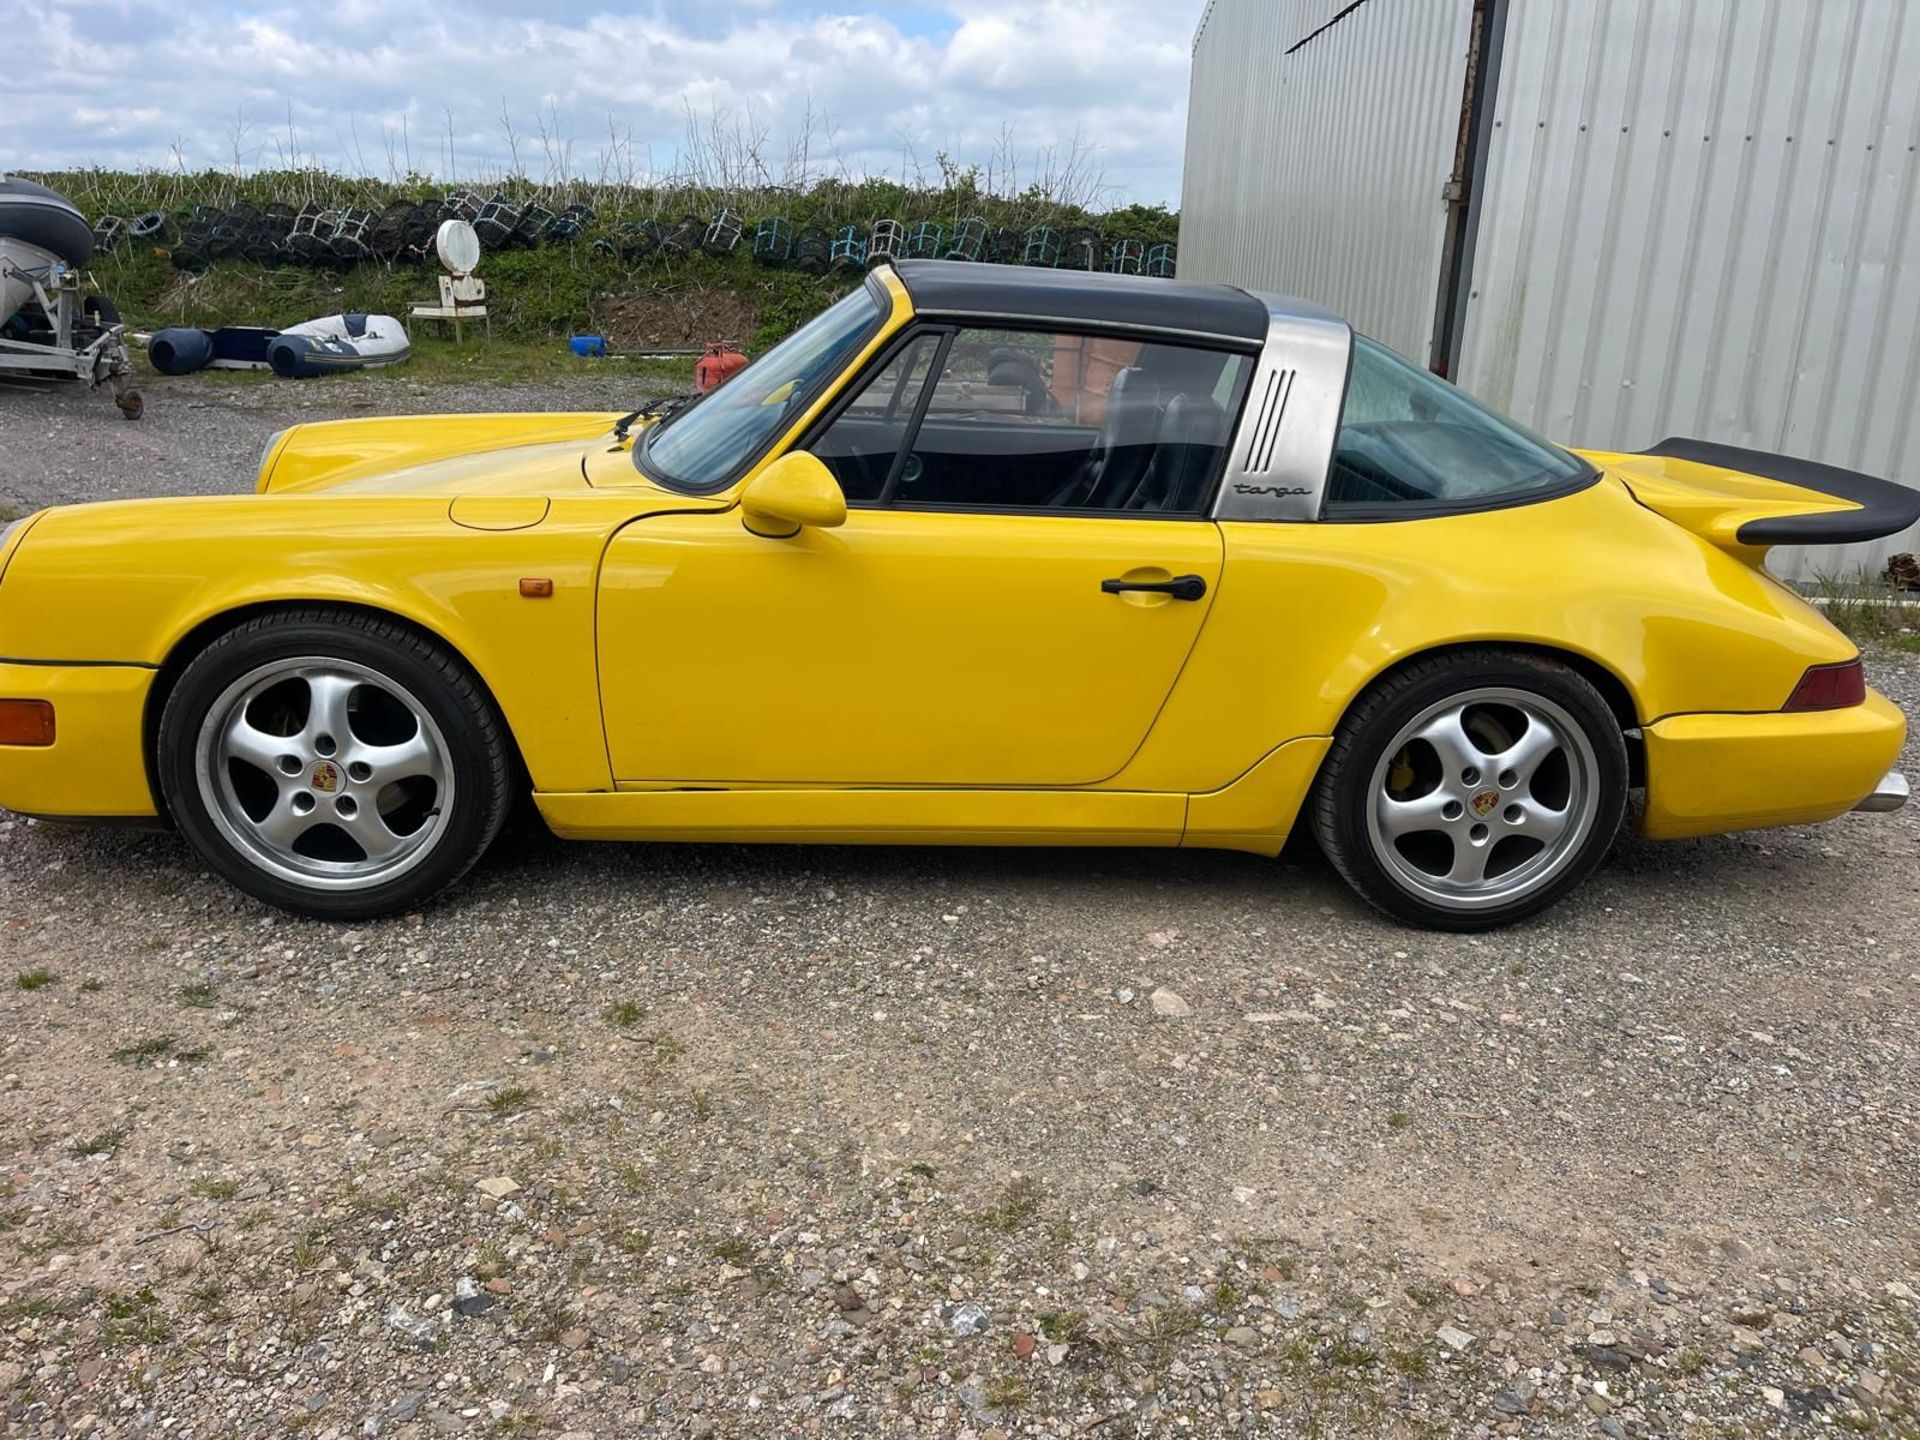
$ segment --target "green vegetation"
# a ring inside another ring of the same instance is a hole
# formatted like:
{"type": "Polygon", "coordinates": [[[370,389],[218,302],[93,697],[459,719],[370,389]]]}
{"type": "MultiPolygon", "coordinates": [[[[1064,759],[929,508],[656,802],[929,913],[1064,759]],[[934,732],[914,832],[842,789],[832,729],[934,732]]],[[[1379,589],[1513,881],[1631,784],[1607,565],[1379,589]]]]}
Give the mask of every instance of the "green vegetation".
{"type": "MultiPolygon", "coordinates": [[[[479,269],[489,288],[495,346],[459,346],[468,352],[537,347],[571,368],[581,366],[558,343],[571,333],[618,331],[616,307],[641,300],[742,326],[745,333],[700,333],[678,342],[682,347],[722,338],[746,345],[750,353],[769,345],[860,282],[857,270],[820,277],[756,265],[749,255],[753,223],[778,215],[797,233],[807,228],[870,227],[876,219],[936,223],[946,230],[974,216],[998,230],[1089,230],[1149,246],[1177,241],[1178,217],[1161,205],[1098,209],[1099,183],[1077,155],[1036,182],[1019,183],[1015,167],[963,168],[942,156],[934,173],[913,182],[829,178],[794,184],[564,182],[542,186],[521,175],[458,182],[481,197],[500,192],[518,204],[536,200],[557,214],[576,201],[594,208],[593,225],[571,242],[486,254],[479,269]],[[689,215],[704,223],[723,205],[745,219],[746,236],[732,254],[622,260],[592,245],[632,220],[671,223],[689,215]]],[[[128,240],[92,263],[93,276],[133,329],[230,324],[281,326],[331,313],[356,310],[405,316],[410,305],[437,293],[434,264],[364,262],[338,272],[225,260],[198,274],[175,269],[165,248],[128,240]]],[[[162,210],[182,221],[196,205],[222,211],[237,202],[360,207],[377,213],[395,200],[437,200],[450,186],[418,174],[378,181],[301,168],[249,174],[90,170],[29,174],[65,194],[92,219],[162,210]]],[[[766,176],[765,167],[719,156],[706,174],[766,176]]],[[[422,325],[417,328],[411,374],[420,372],[422,325]]]]}
{"type": "Polygon", "coordinates": [[[53,984],[57,978],[54,973],[43,968],[37,968],[32,970],[19,972],[16,976],[16,987],[23,991],[35,991],[53,984]]]}
{"type": "Polygon", "coordinates": [[[646,1015],[646,1008],[639,1003],[631,1000],[622,1000],[608,1005],[603,1013],[605,1019],[620,1027],[629,1027],[636,1023],[646,1015]]]}
{"type": "Polygon", "coordinates": [[[178,989],[175,996],[182,1005],[192,1008],[212,1008],[217,1002],[217,988],[210,982],[201,981],[187,984],[178,989]]]}
{"type": "Polygon", "coordinates": [[[105,1299],[105,1320],[101,1330],[101,1340],[109,1347],[146,1343],[157,1343],[171,1337],[172,1328],[159,1311],[157,1298],[151,1289],[143,1288],[138,1291],[120,1294],[109,1294],[105,1299]]]}
{"type": "Polygon", "coordinates": [[[1920,651],[1920,606],[1913,603],[1915,597],[1897,589],[1885,578],[1868,576],[1848,581],[1822,575],[1815,580],[1813,588],[1814,599],[1830,622],[1859,645],[1882,643],[1911,653],[1920,651]]]}
{"type": "Polygon", "coordinates": [[[115,1154],[130,1132],[125,1126],[114,1126],[91,1137],[74,1142],[69,1148],[69,1153],[76,1159],[85,1159],[97,1154],[115,1154]]]}
{"type": "Polygon", "coordinates": [[[496,1121],[521,1112],[530,1104],[536,1093],[530,1086],[512,1085],[496,1089],[486,1097],[486,1105],[489,1113],[496,1121]]]}
{"type": "Polygon", "coordinates": [[[1037,1215],[1045,1195],[1044,1189],[1037,1180],[1029,1176],[1020,1176],[1008,1183],[992,1205],[981,1216],[982,1222],[991,1228],[1002,1231],[1012,1231],[1022,1227],[1037,1215]]]}

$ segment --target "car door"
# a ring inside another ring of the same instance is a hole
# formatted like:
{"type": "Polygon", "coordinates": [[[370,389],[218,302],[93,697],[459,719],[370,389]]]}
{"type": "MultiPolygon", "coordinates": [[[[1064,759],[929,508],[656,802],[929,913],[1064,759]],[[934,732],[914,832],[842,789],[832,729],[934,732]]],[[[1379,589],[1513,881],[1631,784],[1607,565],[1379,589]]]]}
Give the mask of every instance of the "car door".
{"type": "MultiPolygon", "coordinates": [[[[1220,582],[1220,534],[1196,504],[1181,512],[1064,503],[1092,496],[1082,472],[1110,427],[1100,406],[1046,392],[1059,336],[1029,337],[1036,374],[995,380],[987,344],[964,348],[965,333],[920,331],[876,361],[867,379],[804,443],[840,476],[851,505],[845,525],[772,540],[746,531],[737,512],[656,516],[619,531],[604,557],[599,606],[599,656],[610,759],[618,781],[681,784],[1046,787],[1094,784],[1118,773],[1143,741],[1198,636],[1220,582]],[[991,429],[1000,448],[975,443],[991,429]]],[[[1237,408],[1245,357],[1225,356],[1227,400],[1237,408]]],[[[1109,486],[1102,500],[1138,498],[1149,466],[1130,456],[1141,483],[1109,486]]]]}

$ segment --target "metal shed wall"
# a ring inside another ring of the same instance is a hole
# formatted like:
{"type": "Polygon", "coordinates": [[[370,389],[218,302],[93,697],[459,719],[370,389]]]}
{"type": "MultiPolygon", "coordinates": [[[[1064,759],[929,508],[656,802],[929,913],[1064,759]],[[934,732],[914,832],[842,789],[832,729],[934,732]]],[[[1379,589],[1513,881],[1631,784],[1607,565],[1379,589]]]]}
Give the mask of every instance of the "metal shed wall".
{"type": "Polygon", "coordinates": [[[1334,308],[1367,333],[1423,361],[1430,347],[1440,275],[1446,209],[1442,192],[1453,165],[1472,20],[1472,0],[1374,0],[1352,7],[1344,0],[1212,0],[1196,33],[1182,202],[1179,272],[1183,278],[1218,280],[1305,297],[1334,308]]]}
{"type": "MultiPolygon", "coordinates": [[[[1506,29],[1458,378],[1462,387],[1546,434],[1574,443],[1633,450],[1675,433],[1806,456],[1920,485],[1920,216],[1920,5],[1892,0],[1513,0],[1506,29]]],[[[1913,534],[1874,545],[1776,552],[1773,568],[1789,575],[1846,571],[1916,545],[1913,534]]]]}

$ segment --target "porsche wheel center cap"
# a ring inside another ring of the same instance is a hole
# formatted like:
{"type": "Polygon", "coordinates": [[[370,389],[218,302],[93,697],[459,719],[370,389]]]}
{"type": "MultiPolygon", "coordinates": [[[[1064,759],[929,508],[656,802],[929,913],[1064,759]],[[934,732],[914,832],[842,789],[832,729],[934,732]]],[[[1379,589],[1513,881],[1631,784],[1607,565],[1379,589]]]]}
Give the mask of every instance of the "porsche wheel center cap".
{"type": "MultiPolygon", "coordinates": [[[[1499,792],[1494,789],[1488,789],[1473,795],[1467,802],[1472,813],[1476,818],[1484,819],[1499,803],[1499,792]]],[[[319,788],[317,779],[315,788],[319,788]]]]}
{"type": "Polygon", "coordinates": [[[323,793],[330,794],[339,790],[341,785],[341,772],[333,762],[323,760],[316,763],[311,771],[311,785],[314,790],[323,793]]]}

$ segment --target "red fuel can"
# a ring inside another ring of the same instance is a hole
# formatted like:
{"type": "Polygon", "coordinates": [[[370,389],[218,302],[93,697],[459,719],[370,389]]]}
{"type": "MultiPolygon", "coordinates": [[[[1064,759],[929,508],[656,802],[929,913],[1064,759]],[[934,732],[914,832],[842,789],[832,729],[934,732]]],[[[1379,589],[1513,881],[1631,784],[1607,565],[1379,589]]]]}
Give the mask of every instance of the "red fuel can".
{"type": "Polygon", "coordinates": [[[737,351],[728,342],[717,342],[708,346],[706,352],[696,363],[696,387],[702,394],[714,390],[749,363],[747,357],[737,351]]]}

